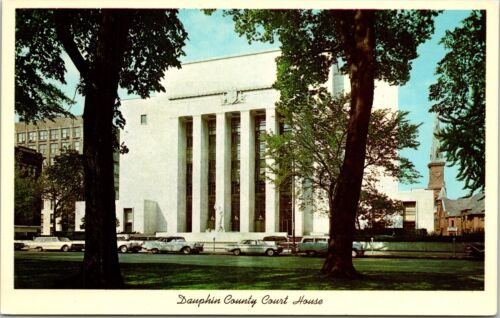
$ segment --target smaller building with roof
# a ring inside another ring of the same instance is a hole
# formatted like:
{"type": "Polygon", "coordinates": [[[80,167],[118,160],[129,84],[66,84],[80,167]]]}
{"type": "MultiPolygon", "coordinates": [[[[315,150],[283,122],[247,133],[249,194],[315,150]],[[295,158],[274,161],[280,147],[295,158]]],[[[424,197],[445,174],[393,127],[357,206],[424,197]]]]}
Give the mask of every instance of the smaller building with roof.
{"type": "Polygon", "coordinates": [[[438,234],[448,236],[457,236],[474,233],[484,232],[485,206],[485,197],[484,193],[479,193],[469,197],[456,199],[447,199],[445,191],[442,191],[442,195],[438,197],[436,213],[435,214],[435,232],[438,234]]]}

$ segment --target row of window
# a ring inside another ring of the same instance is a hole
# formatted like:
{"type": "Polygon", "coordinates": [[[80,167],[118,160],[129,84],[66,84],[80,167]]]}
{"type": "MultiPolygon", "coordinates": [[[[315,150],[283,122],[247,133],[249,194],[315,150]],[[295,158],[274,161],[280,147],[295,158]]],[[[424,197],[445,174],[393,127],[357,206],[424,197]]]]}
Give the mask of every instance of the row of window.
{"type": "Polygon", "coordinates": [[[66,128],[45,130],[33,131],[29,131],[26,136],[25,132],[21,132],[17,133],[17,142],[22,143],[26,142],[26,138],[28,142],[34,142],[38,140],[43,141],[49,140],[49,133],[50,135],[50,140],[56,140],[60,138],[63,139],[69,139],[72,133],[73,138],[81,138],[81,127],[74,127],[72,128],[66,128]]]}
{"type": "Polygon", "coordinates": [[[64,149],[62,150],[69,149],[73,149],[79,152],[80,152],[81,146],[81,145],[80,141],[74,141],[73,143],[67,142],[62,142],[60,148],[58,143],[51,143],[50,146],[47,144],[40,144],[37,149],[37,145],[29,145],[28,148],[35,150],[42,154],[45,158],[49,155],[48,150],[50,150],[50,157],[54,157],[58,154],[60,149],[64,149]]]}

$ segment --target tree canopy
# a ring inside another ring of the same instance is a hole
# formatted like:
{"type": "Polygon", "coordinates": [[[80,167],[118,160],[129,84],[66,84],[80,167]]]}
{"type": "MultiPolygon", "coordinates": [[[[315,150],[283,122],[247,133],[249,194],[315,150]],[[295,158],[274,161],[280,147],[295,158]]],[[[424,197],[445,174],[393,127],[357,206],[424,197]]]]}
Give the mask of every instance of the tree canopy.
{"type": "Polygon", "coordinates": [[[115,200],[113,165],[113,149],[116,144],[116,126],[122,127],[125,123],[119,112],[118,86],[124,88],[129,93],[145,98],[155,91],[165,91],[160,82],[165,71],[171,67],[180,67],[179,57],[183,54],[182,48],[187,35],[177,16],[179,10],[139,9],[17,9],[16,14],[16,69],[20,70],[16,75],[16,111],[24,121],[42,118],[51,118],[57,114],[68,115],[61,104],[69,100],[60,91],[52,88],[49,80],[64,83],[63,50],[80,73],[79,91],[85,96],[84,114],[84,163],[86,230],[86,246],[82,270],[82,287],[93,288],[117,288],[122,286],[122,282],[116,249],[115,200]],[[40,95],[38,103],[32,93],[28,93],[28,97],[21,98],[23,91],[33,91],[40,95]],[[47,85],[54,90],[52,94],[47,94],[47,85]]]}
{"type": "MultiPolygon", "coordinates": [[[[267,134],[266,139],[267,145],[266,154],[272,159],[272,164],[268,167],[274,176],[275,183],[280,186],[292,177],[308,181],[315,189],[316,195],[324,197],[332,193],[338,185],[340,171],[345,151],[349,110],[348,103],[350,96],[341,94],[334,96],[322,88],[304,104],[293,107],[282,107],[282,103],[277,104],[282,130],[279,134],[267,134]]],[[[367,215],[367,211],[374,211],[374,204],[384,201],[390,207],[398,205],[376,191],[381,176],[388,176],[405,183],[414,182],[420,175],[409,159],[401,156],[399,151],[406,148],[416,149],[420,143],[416,140],[419,125],[410,123],[407,117],[409,112],[397,111],[393,112],[389,109],[377,109],[372,114],[369,127],[363,183],[363,201],[358,210],[358,217],[362,218],[367,215]]],[[[397,213],[399,208],[385,210],[376,215],[397,213]]],[[[383,211],[379,207],[376,211],[383,211]]]]}
{"type": "Polygon", "coordinates": [[[68,149],[55,158],[53,164],[45,168],[42,177],[42,195],[43,199],[53,202],[54,218],[60,218],[60,222],[63,231],[74,231],[75,224],[74,219],[75,205],[76,201],[84,200],[84,183],[83,156],[74,150],[68,149]]]}
{"type": "Polygon", "coordinates": [[[439,114],[439,120],[445,124],[437,136],[440,141],[440,151],[446,153],[446,158],[450,165],[458,164],[459,168],[457,179],[465,182],[464,188],[473,192],[477,190],[484,190],[485,182],[485,114],[486,108],[485,93],[486,63],[486,13],[482,11],[474,11],[466,19],[462,21],[462,25],[451,31],[446,31],[445,35],[440,42],[448,51],[436,68],[437,81],[430,86],[429,99],[436,102],[431,106],[431,111],[439,114]]]}
{"type": "Polygon", "coordinates": [[[14,221],[16,225],[40,225],[41,192],[40,180],[37,177],[24,173],[22,168],[16,161],[15,168],[14,193],[14,221]]]}

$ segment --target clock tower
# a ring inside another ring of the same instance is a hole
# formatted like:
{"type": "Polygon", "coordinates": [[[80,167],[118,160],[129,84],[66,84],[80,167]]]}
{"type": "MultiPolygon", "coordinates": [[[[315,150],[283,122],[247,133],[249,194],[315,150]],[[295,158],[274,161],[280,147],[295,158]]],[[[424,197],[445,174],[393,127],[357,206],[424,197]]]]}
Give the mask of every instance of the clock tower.
{"type": "Polygon", "coordinates": [[[429,178],[428,189],[434,191],[434,199],[437,199],[441,189],[445,187],[444,176],[444,171],[445,161],[443,156],[440,150],[440,143],[437,135],[439,132],[439,120],[436,114],[433,131],[433,138],[430,159],[430,163],[428,164],[429,172],[429,178]]]}

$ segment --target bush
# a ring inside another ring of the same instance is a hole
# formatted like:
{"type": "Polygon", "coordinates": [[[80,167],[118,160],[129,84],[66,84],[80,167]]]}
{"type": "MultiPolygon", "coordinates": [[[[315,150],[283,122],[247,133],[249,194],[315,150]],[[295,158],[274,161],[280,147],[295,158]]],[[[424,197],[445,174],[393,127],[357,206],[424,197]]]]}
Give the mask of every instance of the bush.
{"type": "Polygon", "coordinates": [[[453,238],[457,242],[484,242],[484,232],[469,233],[461,236],[451,236],[427,235],[427,231],[425,229],[413,230],[406,230],[402,228],[388,228],[384,229],[369,229],[357,230],[354,237],[355,241],[371,242],[372,237],[374,241],[397,242],[453,242],[453,238]]]}

